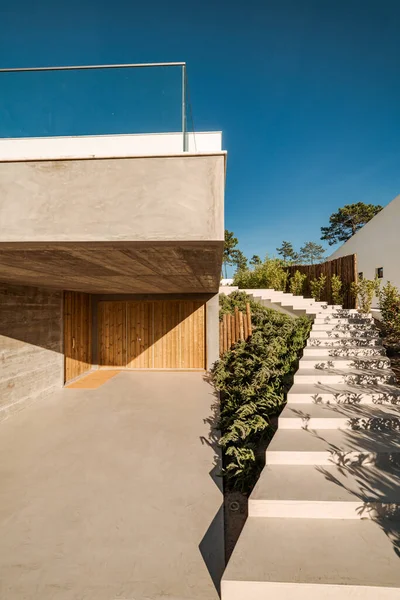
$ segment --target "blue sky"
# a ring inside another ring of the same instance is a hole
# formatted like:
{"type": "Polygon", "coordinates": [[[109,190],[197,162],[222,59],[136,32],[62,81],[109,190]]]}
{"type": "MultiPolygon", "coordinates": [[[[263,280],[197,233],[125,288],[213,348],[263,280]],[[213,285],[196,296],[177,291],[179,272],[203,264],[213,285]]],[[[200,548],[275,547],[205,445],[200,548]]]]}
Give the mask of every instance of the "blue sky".
{"type": "MultiPolygon", "coordinates": [[[[248,255],[273,253],[284,238],[298,247],[305,241],[319,241],[320,227],[327,224],[330,214],[342,205],[359,201],[386,204],[400,192],[400,2],[396,0],[315,0],[181,1],[139,3],[125,0],[104,1],[72,0],[65,4],[47,0],[16,0],[12,3],[0,0],[0,67],[170,61],[187,61],[194,123],[197,130],[222,130],[228,155],[226,198],[226,226],[238,236],[242,250],[248,255]]],[[[130,132],[145,129],[179,129],[179,73],[138,74],[94,72],[87,74],[50,75],[0,76],[0,136],[109,132],[130,132]]]]}

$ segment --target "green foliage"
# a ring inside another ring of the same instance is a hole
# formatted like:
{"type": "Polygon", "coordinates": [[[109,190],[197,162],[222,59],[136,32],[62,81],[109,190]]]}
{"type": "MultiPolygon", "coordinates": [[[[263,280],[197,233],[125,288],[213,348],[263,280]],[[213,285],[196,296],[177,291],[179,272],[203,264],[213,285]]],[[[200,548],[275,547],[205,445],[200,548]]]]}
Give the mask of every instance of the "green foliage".
{"type": "Polygon", "coordinates": [[[252,269],[241,270],[236,272],[233,279],[233,283],[240,288],[259,288],[272,288],[276,290],[285,291],[287,286],[288,277],[288,273],[284,267],[283,261],[279,259],[270,259],[266,258],[262,264],[256,266],[252,269]]]}
{"type": "Polygon", "coordinates": [[[351,286],[351,290],[353,294],[357,299],[360,312],[367,314],[371,312],[372,303],[374,295],[379,295],[380,283],[376,277],[374,280],[362,279],[357,282],[352,282],[351,286]]]}
{"type": "Polygon", "coordinates": [[[387,282],[385,286],[379,292],[379,305],[381,312],[385,335],[392,341],[400,342],[400,294],[398,289],[389,282],[387,282]]]}
{"type": "Polygon", "coordinates": [[[282,258],[285,261],[293,261],[297,260],[298,256],[294,249],[292,244],[291,242],[283,241],[281,247],[276,249],[278,253],[282,258]]]}
{"type": "Polygon", "coordinates": [[[325,288],[326,283],[326,279],[327,279],[325,275],[321,274],[319,277],[314,279],[310,281],[311,294],[315,301],[319,302],[320,300],[321,302],[322,295],[325,288]]]}
{"type": "Polygon", "coordinates": [[[250,265],[254,266],[262,264],[262,262],[261,258],[257,255],[253,255],[249,262],[250,264],[250,265]]]}
{"type": "Polygon", "coordinates": [[[305,282],[308,276],[304,273],[299,272],[301,271],[296,270],[294,274],[291,278],[289,284],[290,293],[294,295],[302,295],[303,293],[305,282]]]}
{"type": "Polygon", "coordinates": [[[238,243],[238,239],[234,236],[233,232],[226,230],[225,229],[224,245],[223,258],[223,262],[225,273],[225,277],[227,277],[227,266],[234,264],[235,252],[236,247],[238,243]]]}
{"type": "Polygon", "coordinates": [[[342,281],[340,277],[340,276],[334,274],[331,278],[331,287],[333,304],[338,305],[342,305],[343,303],[344,294],[342,289],[343,285],[342,281]]]}
{"type": "MultiPolygon", "coordinates": [[[[311,321],[305,317],[294,319],[251,301],[253,336],[247,341],[240,341],[213,366],[213,377],[214,383],[221,396],[221,406],[219,427],[221,431],[220,443],[225,457],[225,466],[223,473],[227,487],[249,493],[263,467],[257,453],[257,449],[272,433],[270,418],[280,411],[285,401],[285,394],[291,385],[293,374],[297,368],[298,361],[311,327],[311,321]]],[[[243,311],[249,298],[244,292],[236,292],[228,296],[221,295],[221,312],[233,312],[235,306],[243,311]]]]}
{"type": "Polygon", "coordinates": [[[329,227],[321,227],[321,240],[327,240],[330,245],[348,240],[351,237],[378,213],[383,207],[379,205],[367,204],[361,202],[353,204],[347,205],[332,214],[329,220],[329,227]]]}
{"type": "Polygon", "coordinates": [[[242,251],[238,249],[233,250],[234,253],[232,258],[233,264],[235,264],[238,271],[247,269],[247,259],[242,251]]]}
{"type": "Polygon", "coordinates": [[[307,264],[314,264],[315,262],[319,262],[323,259],[323,255],[325,252],[324,248],[320,245],[313,242],[306,242],[300,249],[300,262],[307,264]]]}

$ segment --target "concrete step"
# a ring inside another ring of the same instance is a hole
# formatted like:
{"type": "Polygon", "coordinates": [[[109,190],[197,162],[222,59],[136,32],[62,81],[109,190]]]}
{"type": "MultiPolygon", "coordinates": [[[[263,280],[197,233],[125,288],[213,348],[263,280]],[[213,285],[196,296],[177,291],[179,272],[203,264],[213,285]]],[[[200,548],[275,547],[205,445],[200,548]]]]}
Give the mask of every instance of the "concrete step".
{"type": "Polygon", "coordinates": [[[309,337],[307,341],[307,347],[331,346],[332,347],[367,347],[382,346],[382,339],[376,336],[370,337],[333,337],[316,335],[315,337],[309,337]]]}
{"type": "Polygon", "coordinates": [[[313,331],[333,331],[344,332],[349,331],[357,333],[360,333],[372,331],[377,331],[372,324],[368,325],[364,324],[351,323],[335,324],[335,323],[331,321],[324,323],[313,323],[313,331]]]}
{"type": "Polygon", "coordinates": [[[354,368],[359,370],[364,369],[388,369],[392,366],[389,359],[386,355],[376,356],[365,356],[361,357],[353,356],[325,356],[322,354],[318,356],[314,356],[304,355],[299,362],[299,369],[315,369],[316,371],[334,369],[350,369],[354,368]]]}
{"type": "MultiPolygon", "coordinates": [[[[362,330],[356,330],[320,329],[314,329],[314,325],[310,333],[310,338],[318,338],[322,339],[329,338],[350,338],[355,340],[360,339],[370,339],[379,338],[379,334],[378,330],[374,329],[362,330]]],[[[324,325],[323,327],[328,327],[324,325]]]]}
{"type": "Polygon", "coordinates": [[[269,465],[263,471],[249,499],[249,516],[271,518],[336,519],[356,519],[375,518],[396,520],[400,520],[400,488],[399,484],[400,470],[393,468],[383,471],[374,467],[351,467],[335,466],[317,467],[313,466],[269,465]]]}
{"type": "Polygon", "coordinates": [[[347,368],[329,368],[323,369],[303,368],[302,365],[294,375],[294,383],[304,384],[311,383],[331,384],[344,383],[348,383],[356,386],[360,385],[379,384],[383,383],[394,384],[396,381],[393,371],[389,368],[385,369],[377,369],[371,368],[367,369],[347,368]]]}
{"type": "Polygon", "coordinates": [[[265,519],[249,516],[222,579],[221,588],[221,600],[398,600],[400,596],[400,569],[399,548],[400,530],[398,524],[385,521],[382,527],[370,520],[302,519],[265,519]]]}
{"type": "Polygon", "coordinates": [[[400,466],[400,439],[397,431],[341,430],[309,430],[305,429],[293,430],[278,429],[266,452],[266,464],[311,465],[328,466],[334,464],[338,464],[346,466],[379,464],[380,467],[391,464],[400,466]]]}
{"type": "Polygon", "coordinates": [[[400,431],[400,406],[376,404],[314,403],[298,403],[286,405],[279,417],[279,429],[350,429],[354,430],[367,429],[374,431],[396,429],[400,431]]]}
{"type": "Polygon", "coordinates": [[[314,321],[314,324],[321,324],[344,325],[350,324],[361,325],[365,325],[369,326],[373,325],[373,321],[371,317],[367,318],[359,316],[354,315],[349,317],[338,317],[332,313],[332,316],[318,314],[314,321]]]}
{"type": "Polygon", "coordinates": [[[341,357],[350,356],[358,357],[377,356],[385,356],[386,352],[383,346],[346,346],[342,347],[328,346],[306,346],[303,351],[303,356],[306,357],[341,357]]]}
{"type": "Polygon", "coordinates": [[[295,383],[288,392],[287,397],[288,404],[310,404],[315,403],[352,404],[356,405],[363,404],[391,404],[395,405],[400,404],[400,388],[396,385],[380,384],[358,385],[338,383],[340,384],[331,383],[327,384],[315,383],[295,383]]]}

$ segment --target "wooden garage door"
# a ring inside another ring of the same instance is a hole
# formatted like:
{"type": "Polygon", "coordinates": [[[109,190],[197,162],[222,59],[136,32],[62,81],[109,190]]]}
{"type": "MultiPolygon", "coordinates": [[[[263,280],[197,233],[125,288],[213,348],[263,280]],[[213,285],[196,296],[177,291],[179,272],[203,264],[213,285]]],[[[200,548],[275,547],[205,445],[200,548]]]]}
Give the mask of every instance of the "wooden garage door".
{"type": "Polygon", "coordinates": [[[133,369],[205,369],[205,304],[198,301],[154,301],[146,302],[126,301],[124,302],[99,302],[98,320],[99,324],[99,365],[105,367],[123,367],[133,369]]]}
{"type": "Polygon", "coordinates": [[[92,319],[91,306],[91,297],[89,294],[65,291],[64,294],[64,349],[65,373],[64,378],[65,382],[72,380],[90,369],[92,365],[92,334],[91,323],[92,319]]]}

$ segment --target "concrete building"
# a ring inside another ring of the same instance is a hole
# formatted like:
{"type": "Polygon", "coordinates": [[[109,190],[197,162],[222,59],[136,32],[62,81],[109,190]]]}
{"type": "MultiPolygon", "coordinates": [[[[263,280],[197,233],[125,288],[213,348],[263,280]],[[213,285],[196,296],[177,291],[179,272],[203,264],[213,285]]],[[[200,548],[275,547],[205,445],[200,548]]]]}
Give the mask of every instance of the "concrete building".
{"type": "Polygon", "coordinates": [[[188,136],[188,152],[182,152],[182,133],[0,140],[0,347],[2,366],[0,373],[1,416],[61,387],[65,383],[93,369],[207,369],[218,357],[218,296],[224,235],[224,191],[226,154],[222,150],[220,133],[195,133],[188,136]]]}
{"type": "Polygon", "coordinates": [[[373,280],[378,275],[382,286],[388,281],[400,289],[400,264],[398,259],[400,251],[400,194],[353,236],[334,252],[330,258],[334,259],[351,254],[357,254],[358,276],[373,280]]]}
{"type": "Polygon", "coordinates": [[[0,597],[12,600],[34,598],[67,600],[72,597],[99,600],[127,598],[216,600],[224,565],[224,549],[220,453],[218,445],[216,397],[205,373],[219,356],[218,297],[224,240],[224,197],[226,158],[220,132],[190,134],[184,130],[176,133],[65,137],[0,140],[0,426],[1,430],[0,493],[0,597]]]}

